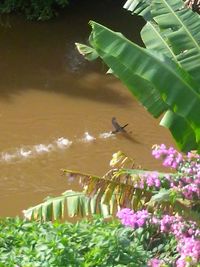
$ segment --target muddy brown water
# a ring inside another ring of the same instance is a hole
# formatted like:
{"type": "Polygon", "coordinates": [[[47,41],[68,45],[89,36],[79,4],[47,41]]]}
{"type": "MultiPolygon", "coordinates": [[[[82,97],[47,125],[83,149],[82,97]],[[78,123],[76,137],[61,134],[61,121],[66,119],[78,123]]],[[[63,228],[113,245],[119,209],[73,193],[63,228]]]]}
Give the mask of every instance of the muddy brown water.
{"type": "Polygon", "coordinates": [[[79,55],[74,47],[75,42],[86,42],[89,32],[88,20],[93,19],[118,31],[122,31],[138,43],[141,43],[139,36],[139,30],[142,24],[141,20],[133,17],[121,8],[121,3],[116,4],[112,1],[107,0],[91,5],[91,1],[84,1],[67,9],[59,18],[46,23],[26,22],[22,17],[5,17],[1,19],[0,36],[0,125],[1,129],[0,140],[0,186],[1,190],[0,199],[0,216],[8,216],[21,215],[21,211],[40,202],[48,195],[57,195],[68,189],[80,189],[77,181],[69,181],[64,177],[60,175],[60,168],[74,169],[96,174],[104,174],[109,168],[109,161],[114,152],[122,150],[145,168],[160,169],[160,163],[151,158],[151,148],[153,144],[158,143],[174,144],[168,131],[158,125],[158,120],[153,119],[116,78],[105,75],[106,67],[100,62],[88,63],[79,55]],[[121,135],[113,136],[105,135],[112,130],[111,119],[114,115],[122,124],[129,123],[127,129],[130,133],[130,138],[128,139],[121,135]],[[90,142],[84,139],[86,131],[96,139],[90,142]]]}

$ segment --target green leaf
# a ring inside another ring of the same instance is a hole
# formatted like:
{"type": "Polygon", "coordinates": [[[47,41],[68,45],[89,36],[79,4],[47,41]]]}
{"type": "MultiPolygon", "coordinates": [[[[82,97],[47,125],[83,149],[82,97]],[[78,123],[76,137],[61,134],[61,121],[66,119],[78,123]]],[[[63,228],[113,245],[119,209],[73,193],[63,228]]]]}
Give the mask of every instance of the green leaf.
{"type": "Polygon", "coordinates": [[[200,150],[200,122],[199,117],[200,89],[199,85],[200,79],[199,73],[200,69],[200,33],[198,29],[199,21],[199,16],[183,6],[182,0],[128,0],[123,7],[135,14],[142,15],[147,22],[141,33],[142,38],[147,48],[146,50],[135,45],[118,32],[115,33],[95,22],[91,22],[93,29],[89,40],[93,50],[99,55],[108,66],[112,73],[126,84],[129,89],[154,117],[158,117],[166,111],[168,111],[164,116],[160,124],[169,128],[179,147],[182,151],[187,151],[195,149],[200,150]]]}
{"type": "MultiPolygon", "coordinates": [[[[182,0],[149,0],[149,2],[142,0],[129,0],[125,5],[125,9],[132,11],[132,13],[142,15],[147,22],[141,33],[142,38],[147,48],[157,51],[161,51],[171,57],[187,71],[198,84],[200,80],[199,74],[200,66],[200,39],[199,24],[200,16],[189,9],[184,7],[182,0]],[[139,6],[142,11],[148,9],[151,14],[151,17],[146,17],[142,12],[138,11],[139,6]]],[[[199,93],[199,86],[196,86],[196,89],[199,93]]]]}
{"type": "Polygon", "coordinates": [[[124,8],[132,12],[133,13],[137,14],[144,17],[147,20],[151,19],[151,10],[150,8],[151,0],[129,0],[124,4],[124,8]]]}
{"type": "Polygon", "coordinates": [[[62,199],[56,199],[58,200],[54,200],[53,203],[53,207],[54,219],[56,220],[62,218],[62,214],[63,206],[64,205],[62,199]]]}
{"type": "Polygon", "coordinates": [[[148,50],[156,51],[163,54],[172,59],[176,62],[178,63],[176,56],[173,51],[171,47],[169,45],[165,36],[160,30],[158,25],[153,21],[147,21],[146,25],[143,28],[141,32],[141,36],[143,41],[145,45],[148,50]]]}
{"type": "Polygon", "coordinates": [[[84,56],[87,60],[92,61],[98,58],[98,55],[96,51],[91,47],[83,44],[77,43],[75,43],[76,46],[80,54],[84,56]]]}
{"type": "Polygon", "coordinates": [[[168,202],[170,201],[170,194],[171,194],[170,190],[165,189],[161,189],[158,193],[152,196],[149,202],[149,204],[157,202],[157,203],[168,202]]]}
{"type": "MultiPolygon", "coordinates": [[[[152,0],[148,2],[141,0],[128,0],[125,6],[125,8],[135,14],[143,15],[147,22],[141,32],[141,36],[148,50],[160,52],[168,57],[181,66],[189,73],[184,76],[192,75],[191,76],[199,85],[200,78],[199,74],[200,68],[200,49],[199,45],[200,41],[199,22],[200,16],[183,7],[182,1],[178,0],[164,0],[154,1],[152,0]],[[151,18],[145,16],[139,11],[148,9],[151,14],[151,18]]],[[[185,119],[170,111],[168,111],[165,115],[160,124],[168,128],[169,128],[179,147],[183,151],[187,151],[193,149],[198,148],[198,142],[196,139],[196,135],[191,126],[185,119]]],[[[188,77],[193,84],[193,88],[199,93],[199,86],[195,85],[193,81],[188,77]]]]}
{"type": "Polygon", "coordinates": [[[160,124],[161,125],[169,129],[170,129],[172,135],[176,141],[177,144],[179,148],[183,151],[188,151],[194,149],[196,149],[198,147],[198,143],[196,142],[196,138],[195,133],[188,122],[183,118],[179,116],[171,111],[167,111],[161,121],[160,124]]]}
{"type": "MultiPolygon", "coordinates": [[[[177,57],[177,59],[184,69],[188,71],[188,72],[198,84],[200,81],[199,73],[200,69],[200,33],[199,29],[200,17],[197,13],[192,12],[192,10],[183,7],[183,2],[180,0],[152,0],[152,13],[154,21],[158,24],[160,29],[162,30],[162,34],[165,35],[169,43],[177,57]]],[[[198,91],[200,93],[198,85],[198,91]]]]}
{"type": "Polygon", "coordinates": [[[52,215],[52,203],[48,201],[42,206],[42,216],[44,220],[50,220],[50,219],[52,215]]]}
{"type": "MultiPolygon", "coordinates": [[[[91,21],[92,31],[90,38],[91,45],[95,48],[99,55],[103,60],[113,71],[127,86],[134,95],[136,90],[140,92],[140,88],[136,88],[135,76],[140,81],[148,81],[157,92],[158,96],[160,94],[160,101],[163,101],[168,108],[179,116],[186,120],[185,125],[189,124],[194,133],[191,140],[195,134],[195,138],[199,148],[200,136],[200,124],[199,115],[200,97],[194,89],[190,79],[188,78],[183,69],[163,55],[158,53],[153,53],[136,45],[124,37],[119,35],[103,26],[91,21]]],[[[150,104],[156,106],[157,102],[152,99],[150,104]]]]}

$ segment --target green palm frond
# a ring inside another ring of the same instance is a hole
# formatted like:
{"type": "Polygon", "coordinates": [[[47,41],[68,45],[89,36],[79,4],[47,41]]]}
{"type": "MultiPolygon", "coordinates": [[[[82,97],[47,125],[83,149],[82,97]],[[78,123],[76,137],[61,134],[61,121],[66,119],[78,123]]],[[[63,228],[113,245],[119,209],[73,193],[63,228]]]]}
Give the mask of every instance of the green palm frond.
{"type": "Polygon", "coordinates": [[[89,197],[83,192],[77,192],[70,190],[64,192],[61,196],[55,197],[49,197],[42,203],[23,211],[25,218],[29,220],[33,219],[36,220],[42,220],[44,221],[61,219],[67,216],[72,217],[78,216],[79,217],[83,217],[99,213],[104,217],[109,217],[109,216],[114,208],[111,201],[109,206],[102,203],[103,201],[98,199],[98,195],[94,195],[93,197],[89,197]]]}
{"type": "Polygon", "coordinates": [[[63,170],[65,174],[72,176],[80,181],[84,187],[84,192],[65,191],[60,197],[49,197],[42,203],[34,207],[32,207],[24,211],[24,216],[28,219],[51,220],[62,219],[65,215],[71,217],[78,216],[82,217],[96,214],[100,214],[105,217],[116,214],[117,210],[123,207],[128,207],[136,209],[144,207],[145,203],[149,201],[152,195],[151,191],[135,188],[135,184],[140,180],[140,175],[146,171],[137,170],[119,169],[112,169],[102,177],[92,175],[70,170],[63,170]]]}
{"type": "MultiPolygon", "coordinates": [[[[116,214],[117,211],[122,208],[130,208],[136,210],[147,208],[153,212],[156,210],[173,214],[175,212],[187,218],[191,216],[190,218],[196,221],[200,219],[199,212],[192,211],[192,201],[186,201],[181,199],[178,194],[167,187],[161,189],[157,188],[152,189],[145,185],[141,187],[139,185],[142,178],[155,172],[138,169],[126,168],[129,166],[133,166],[133,160],[129,158],[121,152],[119,152],[114,154],[110,163],[113,168],[103,176],[98,176],[71,170],[63,170],[64,174],[69,175],[75,179],[78,179],[84,188],[84,192],[76,192],[69,190],[65,192],[59,197],[49,197],[42,203],[34,207],[32,207],[24,211],[24,215],[27,219],[46,220],[55,220],[63,218],[67,216],[72,217],[76,216],[80,217],[89,216],[96,214],[100,214],[104,217],[108,217],[116,214]]],[[[163,173],[159,172],[159,178],[161,181],[168,175],[172,176],[175,174],[169,173],[163,173]]]]}
{"type": "MultiPolygon", "coordinates": [[[[63,170],[65,174],[72,176],[77,179],[79,179],[84,188],[84,192],[85,192],[87,196],[92,197],[96,196],[98,198],[102,200],[104,204],[109,205],[114,199],[117,207],[123,207],[132,206],[132,203],[136,197],[138,200],[138,205],[141,204],[141,208],[145,201],[141,201],[140,196],[142,195],[143,199],[149,200],[152,194],[151,194],[150,190],[137,188],[136,185],[140,180],[142,175],[149,173],[151,171],[146,171],[134,169],[125,169],[121,168],[119,169],[112,169],[105,174],[105,175],[101,177],[70,170],[63,170]],[[143,191],[143,194],[140,193],[143,191]]],[[[139,206],[136,207],[139,208],[139,206]]]]}

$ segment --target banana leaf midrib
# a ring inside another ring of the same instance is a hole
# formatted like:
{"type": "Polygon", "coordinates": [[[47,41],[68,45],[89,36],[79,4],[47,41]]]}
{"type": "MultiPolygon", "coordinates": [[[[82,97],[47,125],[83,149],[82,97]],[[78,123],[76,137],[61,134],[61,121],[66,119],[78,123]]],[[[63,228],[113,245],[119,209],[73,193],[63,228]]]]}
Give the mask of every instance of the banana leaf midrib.
{"type": "Polygon", "coordinates": [[[151,27],[157,36],[161,41],[172,56],[172,57],[177,64],[181,67],[181,65],[178,61],[176,57],[176,56],[173,51],[164,39],[161,34],[157,31],[156,27],[154,27],[154,23],[149,21],[147,21],[147,23],[150,27],[151,25],[151,27]]]}
{"type": "Polygon", "coordinates": [[[65,174],[68,173],[68,174],[77,175],[91,177],[96,178],[96,179],[100,177],[100,176],[87,173],[74,170],[65,169],[61,169],[61,172],[65,174]]]}
{"type": "MultiPolygon", "coordinates": [[[[112,182],[113,184],[120,185],[124,184],[132,186],[134,186],[134,184],[129,181],[120,181],[120,182],[114,179],[111,179],[107,178],[109,175],[120,172],[120,175],[130,176],[130,178],[132,174],[135,175],[139,175],[144,174],[142,175],[153,173],[155,173],[155,171],[151,171],[134,169],[120,168],[121,169],[116,168],[108,171],[105,175],[101,176],[93,175],[90,174],[77,171],[68,170],[66,169],[62,171],[65,173],[66,175],[66,173],[74,175],[81,177],[89,177],[95,180],[103,180],[107,182],[112,182]]],[[[158,172],[160,178],[164,177],[167,175],[171,176],[175,176],[175,174],[171,173],[158,172]]]]}
{"type": "Polygon", "coordinates": [[[166,1],[167,0],[162,0],[163,2],[174,16],[175,18],[176,16],[176,18],[185,31],[188,35],[193,43],[194,43],[196,47],[199,51],[200,54],[200,47],[199,45],[188,30],[186,26],[182,23],[182,20],[178,17],[180,16],[177,16],[175,12],[171,7],[166,1]]]}

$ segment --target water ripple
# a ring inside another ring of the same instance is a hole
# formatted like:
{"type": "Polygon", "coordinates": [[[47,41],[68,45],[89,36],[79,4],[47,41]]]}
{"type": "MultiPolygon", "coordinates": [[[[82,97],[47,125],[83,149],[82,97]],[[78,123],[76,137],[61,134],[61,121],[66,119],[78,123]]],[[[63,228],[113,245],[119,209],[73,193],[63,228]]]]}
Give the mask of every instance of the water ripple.
{"type": "Polygon", "coordinates": [[[108,132],[100,133],[97,138],[88,133],[90,132],[85,132],[82,138],[76,139],[72,141],[65,137],[60,137],[52,142],[53,143],[45,144],[38,144],[31,146],[23,146],[19,148],[14,149],[11,151],[0,152],[0,162],[11,162],[26,159],[33,157],[37,157],[39,155],[52,152],[55,151],[67,149],[73,144],[78,143],[89,143],[94,141],[98,139],[105,139],[110,138],[115,136],[110,132],[108,132]]]}

